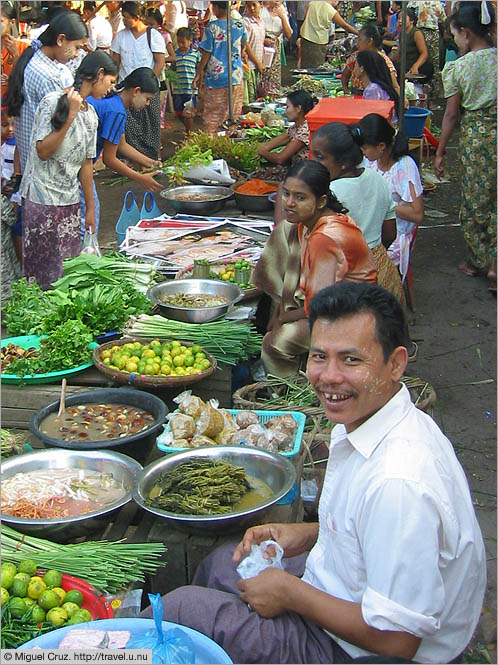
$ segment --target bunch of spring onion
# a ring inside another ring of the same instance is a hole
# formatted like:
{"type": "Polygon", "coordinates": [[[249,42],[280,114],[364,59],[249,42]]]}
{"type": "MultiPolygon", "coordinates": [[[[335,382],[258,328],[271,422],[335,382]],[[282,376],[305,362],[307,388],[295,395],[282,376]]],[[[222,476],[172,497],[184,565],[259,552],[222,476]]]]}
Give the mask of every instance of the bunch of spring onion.
{"type": "Polygon", "coordinates": [[[213,355],[218,362],[234,365],[252,355],[260,352],[262,344],[262,337],[251,324],[244,322],[238,322],[223,320],[198,324],[192,324],[171,320],[159,315],[148,315],[144,314],[137,317],[130,317],[124,329],[123,334],[134,338],[146,338],[177,339],[202,346],[204,350],[213,355]]]}
{"type": "Polygon", "coordinates": [[[1,428],[1,459],[5,458],[26,452],[26,434],[20,433],[16,434],[7,429],[1,428]]]}
{"type": "Polygon", "coordinates": [[[41,568],[55,569],[61,572],[78,577],[91,584],[103,592],[112,593],[119,590],[133,582],[143,582],[145,573],[155,573],[157,569],[166,563],[159,558],[167,550],[162,543],[129,543],[121,541],[110,542],[106,541],[88,541],[80,543],[64,545],[22,534],[7,526],[1,524],[1,538],[2,558],[17,563],[27,558],[34,559],[41,568]]]}
{"type": "Polygon", "coordinates": [[[84,254],[63,260],[63,276],[53,284],[53,288],[67,292],[73,289],[79,289],[93,286],[97,283],[119,284],[126,280],[138,291],[145,293],[151,285],[155,283],[157,272],[152,263],[136,262],[115,253],[101,257],[90,254],[84,254]]]}

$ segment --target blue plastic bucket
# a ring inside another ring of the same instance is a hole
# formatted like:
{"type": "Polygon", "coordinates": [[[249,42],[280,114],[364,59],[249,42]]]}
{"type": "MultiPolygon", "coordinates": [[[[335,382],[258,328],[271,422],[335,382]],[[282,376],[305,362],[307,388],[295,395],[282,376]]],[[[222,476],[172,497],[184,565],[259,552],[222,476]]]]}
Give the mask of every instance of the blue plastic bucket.
{"type": "Polygon", "coordinates": [[[409,138],[418,138],[422,136],[424,127],[428,116],[432,114],[430,110],[420,107],[411,107],[404,111],[404,134],[409,138]]]}
{"type": "MultiPolygon", "coordinates": [[[[64,627],[44,634],[21,645],[17,650],[25,650],[37,647],[44,649],[56,649],[64,636],[70,629],[117,630],[128,630],[135,636],[140,636],[155,628],[154,619],[132,618],[116,618],[114,619],[101,620],[64,627]]],[[[210,664],[230,665],[232,661],[226,652],[217,644],[205,635],[188,627],[174,623],[162,621],[163,632],[174,628],[180,628],[193,640],[195,647],[195,665],[210,664]]]]}

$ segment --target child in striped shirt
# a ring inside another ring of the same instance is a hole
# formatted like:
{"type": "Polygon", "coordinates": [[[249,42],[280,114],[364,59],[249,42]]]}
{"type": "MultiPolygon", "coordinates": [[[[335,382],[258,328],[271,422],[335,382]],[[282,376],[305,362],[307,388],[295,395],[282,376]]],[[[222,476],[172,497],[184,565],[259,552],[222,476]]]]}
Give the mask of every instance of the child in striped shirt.
{"type": "Polygon", "coordinates": [[[192,47],[193,35],[191,29],[186,27],[182,27],[177,32],[176,36],[177,38],[178,48],[175,52],[176,58],[176,69],[178,80],[172,84],[173,102],[175,112],[180,118],[185,125],[187,134],[193,130],[193,114],[189,112],[185,108],[185,104],[191,100],[193,96],[192,85],[201,56],[200,52],[192,47]]]}

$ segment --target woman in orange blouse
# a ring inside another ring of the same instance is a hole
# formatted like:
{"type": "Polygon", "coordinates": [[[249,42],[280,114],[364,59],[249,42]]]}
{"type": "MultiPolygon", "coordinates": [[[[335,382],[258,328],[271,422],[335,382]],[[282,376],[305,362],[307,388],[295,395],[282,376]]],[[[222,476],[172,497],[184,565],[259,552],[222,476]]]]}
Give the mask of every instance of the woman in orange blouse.
{"type": "Polygon", "coordinates": [[[12,36],[12,30],[15,20],[15,9],[6,3],[2,3],[1,12],[1,97],[5,100],[9,77],[17,60],[24,51],[29,45],[29,41],[23,41],[12,36]]]}
{"type": "Polygon", "coordinates": [[[330,191],[330,176],[327,168],[313,160],[302,160],[289,170],[283,186],[282,202],[286,219],[275,227],[255,271],[254,282],[273,299],[275,307],[264,338],[261,356],[267,373],[284,377],[298,372],[301,355],[309,350],[309,330],[307,316],[309,300],[321,289],[342,281],[377,282],[377,273],[374,258],[359,228],[341,204],[330,191]]]}

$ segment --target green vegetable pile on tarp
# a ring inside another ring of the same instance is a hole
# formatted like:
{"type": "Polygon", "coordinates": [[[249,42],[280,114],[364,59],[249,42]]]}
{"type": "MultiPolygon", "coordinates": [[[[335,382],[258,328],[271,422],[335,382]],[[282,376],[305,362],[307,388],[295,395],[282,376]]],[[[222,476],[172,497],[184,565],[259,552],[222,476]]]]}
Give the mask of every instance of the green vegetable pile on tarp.
{"type": "Polygon", "coordinates": [[[29,284],[24,278],[13,284],[10,297],[3,309],[3,321],[10,335],[46,334],[68,320],[78,320],[90,327],[94,335],[116,330],[120,331],[130,316],[149,312],[153,306],[144,293],[154,283],[156,272],[152,264],[131,262],[112,256],[99,257],[87,254],[65,260],[63,264],[64,276],[55,282],[53,290],[42,291],[37,283],[29,284]]]}

